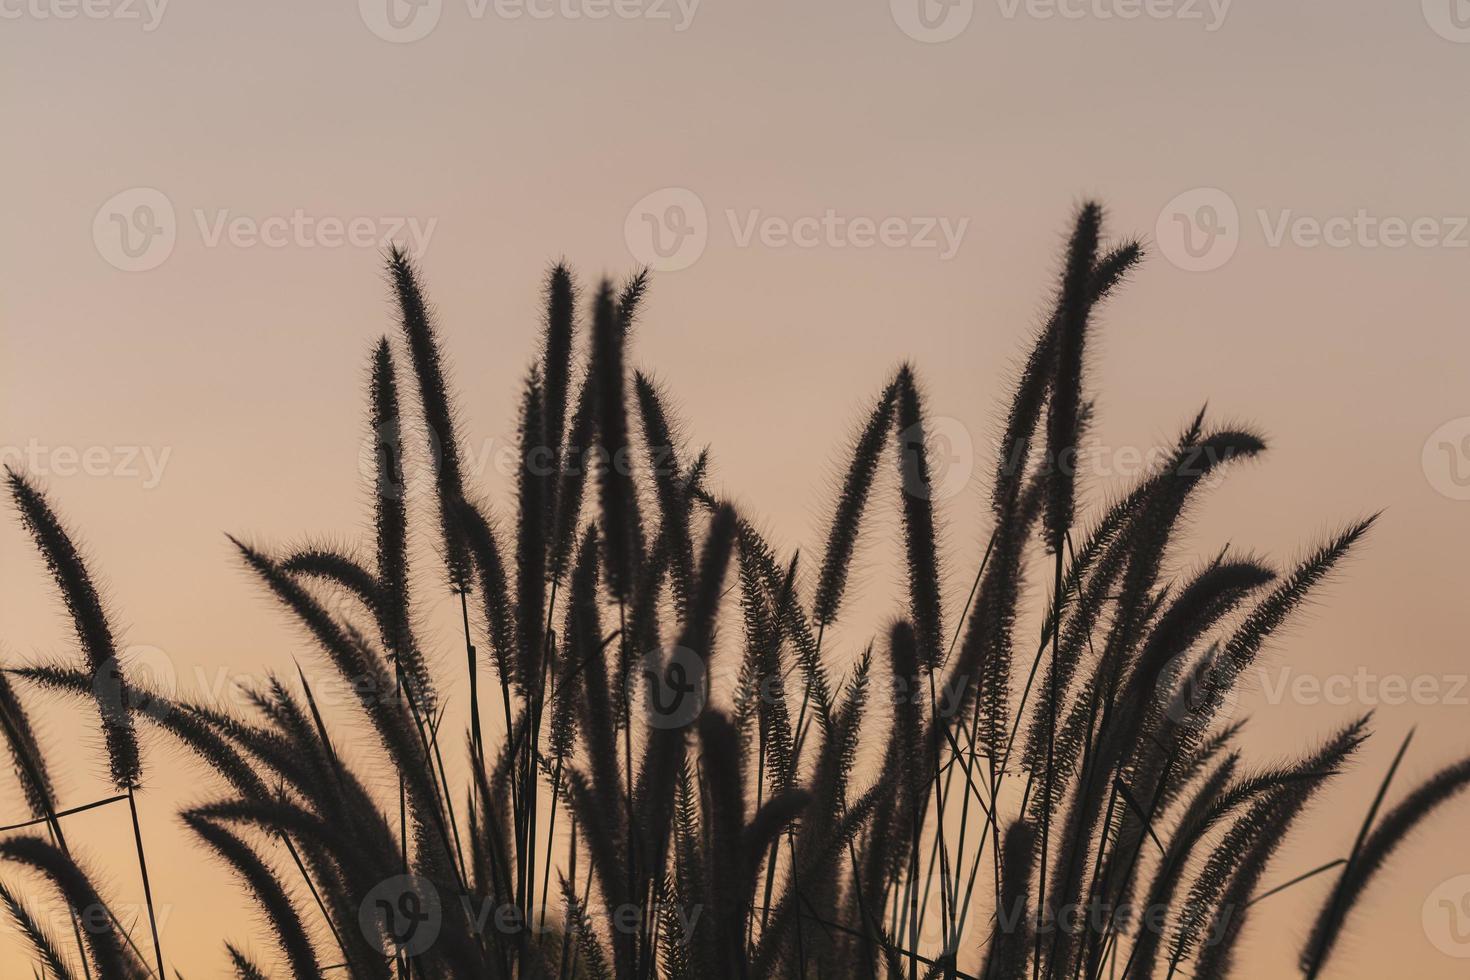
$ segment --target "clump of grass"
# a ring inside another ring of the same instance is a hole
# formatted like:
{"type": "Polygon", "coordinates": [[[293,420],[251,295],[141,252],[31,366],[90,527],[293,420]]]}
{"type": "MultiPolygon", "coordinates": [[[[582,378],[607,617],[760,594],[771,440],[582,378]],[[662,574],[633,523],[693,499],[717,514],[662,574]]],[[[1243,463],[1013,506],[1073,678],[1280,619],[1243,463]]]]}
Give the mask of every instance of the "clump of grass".
{"type": "MultiPolygon", "coordinates": [[[[0,857],[50,881],[77,919],[103,899],[66,848],[62,820],[101,802],[64,809],[22,699],[26,685],[91,701],[101,717],[113,783],[134,808],[145,762],[133,727],[139,719],[185,745],[212,776],[219,796],[180,815],[184,825],[244,882],[288,971],[297,978],[609,977],[618,980],[848,976],[1000,980],[1229,975],[1280,843],[1366,738],[1366,718],[1272,768],[1251,767],[1223,710],[1261,651],[1366,535],[1374,519],[1352,522],[1286,573],[1223,546],[1190,563],[1179,531],[1212,479],[1266,446],[1249,427],[1212,428],[1201,411],[1162,455],[1163,464],[1111,501],[1096,502],[1075,463],[1094,418],[1085,365],[1104,302],[1141,260],[1138,243],[1106,241],[1101,207],[1087,201],[1076,213],[1055,298],[1016,381],[993,468],[989,537],[953,589],[939,557],[944,514],[931,485],[929,413],[917,367],[903,363],[880,388],[855,435],[817,563],[783,551],[707,484],[711,451],[686,456],[664,387],[624,362],[650,284],[646,272],[582,298],[565,264],[547,273],[540,348],[522,389],[515,502],[495,521],[464,467],[441,340],[416,266],[396,248],[387,259],[420,411],[405,419],[390,342],[373,346],[367,396],[374,446],[372,542],[358,549],[311,546],[286,554],[236,541],[240,557],[306,632],[372,733],[345,752],[350,719],[322,713],[314,686],[271,677],[247,688],[248,713],[131,690],[116,670],[115,638],[86,565],[37,485],[11,471],[7,484],[72,616],[84,663],[19,667],[0,675],[0,721],[31,818],[53,837],[0,836],[0,857]],[[906,587],[882,638],[836,643],[860,538],[897,491],[906,587]],[[467,660],[463,685],[435,678],[416,632],[408,546],[418,521],[428,521],[461,614],[467,660]],[[419,441],[435,458],[428,514],[413,507],[403,447],[419,441]],[[478,681],[483,650],[500,686],[500,731],[481,727],[478,681]],[[1165,928],[1132,935],[1113,913],[1137,896],[1164,913],[1165,928]],[[442,712],[456,698],[468,703],[466,755],[455,765],[442,712]],[[433,906],[434,941],[417,944],[403,916],[433,906]],[[1105,909],[1073,933],[1053,927],[1070,907],[1105,909]],[[1042,596],[1040,636],[1021,635],[1030,594],[1042,596]],[[325,583],[355,598],[340,610],[317,595],[325,583]],[[1050,566],[1038,591],[1027,573],[1036,549],[1050,566]]],[[[1321,971],[1372,876],[1413,829],[1470,783],[1470,762],[1444,768],[1378,820],[1396,764],[1342,866],[1299,963],[1309,978],[1321,971]]],[[[149,974],[130,937],[111,917],[76,941],[80,967],[104,980],[149,974]]],[[[0,894],[42,972],[67,978],[74,967],[13,889],[0,894]]],[[[244,979],[268,975],[241,947],[225,943],[226,967],[244,979]]]]}

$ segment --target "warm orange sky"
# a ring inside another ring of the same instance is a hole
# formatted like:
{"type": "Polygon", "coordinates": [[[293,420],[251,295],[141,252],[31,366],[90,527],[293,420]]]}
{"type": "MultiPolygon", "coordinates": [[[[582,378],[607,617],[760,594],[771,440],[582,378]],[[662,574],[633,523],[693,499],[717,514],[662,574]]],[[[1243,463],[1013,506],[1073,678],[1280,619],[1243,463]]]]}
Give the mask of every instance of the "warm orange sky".
{"type": "MultiPolygon", "coordinates": [[[[67,0],[0,0],[6,187],[0,351],[0,448],[41,476],[95,558],[129,641],[194,689],[312,655],[230,557],[224,530],[272,543],[365,536],[368,499],[358,470],[366,356],[374,337],[393,328],[377,247],[386,233],[420,249],[458,380],[469,452],[492,461],[514,418],[518,382],[534,349],[541,275],[563,255],[589,279],[659,259],[634,358],[666,380],[696,445],[713,445],[716,481],[786,546],[815,550],[840,454],[862,405],[902,357],[915,360],[946,430],[982,452],[995,431],[1006,382],[1046,296],[1069,210],[1085,194],[1105,200],[1114,234],[1142,234],[1162,246],[1103,317],[1092,373],[1109,471],[1168,436],[1207,398],[1217,418],[1258,422],[1272,437],[1266,461],[1243,469],[1199,511],[1189,542],[1202,555],[1226,542],[1286,559],[1340,521],[1388,508],[1368,546],[1272,653],[1272,672],[1247,700],[1261,762],[1359,711],[1359,704],[1296,705],[1269,695],[1283,667],[1308,676],[1430,677],[1444,694],[1430,705],[1378,705],[1378,737],[1267,876],[1278,882],[1344,851],[1398,738],[1417,723],[1405,784],[1470,750],[1462,549],[1470,524],[1469,131],[1462,125],[1470,41],[1460,0],[1291,4],[1216,0],[981,0],[845,3],[625,0],[605,19],[596,0],[430,0],[391,22],[381,0],[303,3],[104,2],[69,20],[67,0]]],[[[1470,960],[1422,910],[1439,883],[1470,872],[1464,804],[1442,813],[1377,882],[1331,972],[1345,980],[1464,977],[1470,960]]],[[[191,977],[217,974],[223,941],[251,938],[226,876],[181,841],[171,813],[214,791],[162,744],[142,803],[170,955],[191,977]]],[[[0,640],[6,660],[69,652],[68,631],[28,542],[10,518],[0,528],[0,640]]],[[[1288,976],[1321,883],[1275,898],[1250,930],[1252,976],[1288,976]]],[[[68,805],[100,796],[91,716],[58,707],[45,713],[68,805]]],[[[978,555],[987,458],[945,500],[955,592],[966,586],[978,555]]],[[[102,853],[127,827],[123,811],[73,818],[122,908],[141,898],[130,853],[102,853]]],[[[880,544],[858,584],[875,623],[899,607],[880,544]]],[[[0,930],[0,974],[22,970],[11,931],[0,930]]],[[[456,667],[454,622],[441,607],[443,663],[456,667]]],[[[871,623],[854,622],[834,650],[858,647],[871,623]]],[[[487,464],[479,483],[503,501],[506,481],[487,464]]],[[[20,800],[6,795],[0,822],[22,817],[20,800]]]]}

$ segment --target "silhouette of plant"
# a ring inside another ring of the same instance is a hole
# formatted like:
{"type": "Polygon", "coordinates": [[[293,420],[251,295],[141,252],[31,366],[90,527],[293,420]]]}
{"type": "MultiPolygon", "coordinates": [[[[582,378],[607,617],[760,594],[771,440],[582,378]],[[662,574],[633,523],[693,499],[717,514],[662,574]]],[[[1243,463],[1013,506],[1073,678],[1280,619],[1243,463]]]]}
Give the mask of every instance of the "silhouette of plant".
{"type": "MultiPolygon", "coordinates": [[[[71,612],[84,661],[10,667],[0,678],[0,719],[27,807],[51,840],[27,832],[0,838],[0,859],[47,880],[75,915],[75,953],[57,942],[8,886],[0,899],[32,948],[38,975],[109,979],[165,975],[155,929],[150,964],[67,848],[61,821],[83,808],[60,809],[42,745],[9,678],[95,703],[119,800],[133,801],[145,771],[135,725],[158,729],[191,750],[218,782],[218,798],[180,814],[181,824],[243,881],[290,976],[567,978],[980,977],[992,980],[1227,976],[1280,842],[1369,734],[1365,716],[1322,743],[1264,768],[1247,768],[1225,705],[1263,648],[1370,529],[1373,518],[1350,523],[1286,572],[1224,549],[1177,578],[1179,529],[1209,481],[1266,449],[1256,432],[1192,420],[1153,470],[1091,517],[1076,461],[1093,415],[1084,368],[1099,309],[1143,256],[1138,243],[1104,244],[1102,209],[1085,203],[1074,221],[1053,306],[1018,377],[994,467],[989,534],[962,609],[952,606],[941,561],[927,408],[916,368],[904,363],[880,386],[852,448],[813,578],[706,481],[710,452],[687,453],[663,385],[624,366],[647,276],[596,285],[583,321],[579,286],[565,265],[548,273],[541,354],[524,376],[512,518],[498,521],[470,484],[435,318],[415,262],[395,248],[387,263],[418,398],[416,418],[404,413],[394,345],[385,337],[372,350],[368,418],[374,437],[372,560],[319,544],[284,553],[235,540],[240,558],[311,638],[373,734],[344,758],[310,684],[270,676],[249,688],[250,718],[131,683],[93,578],[37,484],[12,471],[7,485],[71,612]],[[832,647],[859,541],[896,488],[904,558],[904,609],[840,677],[832,647]],[[467,657],[466,684],[435,674],[417,633],[408,541],[417,520],[430,521],[447,588],[459,599],[467,657]],[[1021,630],[1030,563],[1041,554],[1046,605],[1029,665],[1021,630]],[[412,508],[405,447],[418,442],[432,461],[432,514],[412,508]],[[445,702],[468,704],[464,764],[446,767],[445,702]],[[498,686],[500,725],[482,728],[479,676],[486,665],[498,686]],[[861,744],[883,747],[879,771],[861,762],[861,744]],[[398,783],[397,801],[382,794],[384,770],[398,783]],[[1143,927],[1122,914],[1142,897],[1143,927]]],[[[1377,822],[1392,770],[1341,868],[1300,961],[1309,978],[1323,969],[1359,894],[1403,837],[1470,782],[1470,760],[1448,766],[1377,822]]],[[[269,975],[250,955],[227,943],[228,968],[244,979],[269,975]]]]}

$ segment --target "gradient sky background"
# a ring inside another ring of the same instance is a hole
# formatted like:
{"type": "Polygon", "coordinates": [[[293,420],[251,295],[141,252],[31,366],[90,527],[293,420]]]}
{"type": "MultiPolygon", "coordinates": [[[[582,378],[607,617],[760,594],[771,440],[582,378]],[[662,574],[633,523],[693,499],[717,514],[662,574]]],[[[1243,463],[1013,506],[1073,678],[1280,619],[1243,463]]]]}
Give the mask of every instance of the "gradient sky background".
{"type": "MultiPolygon", "coordinates": [[[[1228,543],[1285,561],[1346,520],[1387,508],[1367,547],[1271,651],[1272,674],[1430,677],[1445,696],[1425,705],[1275,703],[1257,682],[1240,705],[1262,764],[1373,706],[1378,733],[1352,776],[1336,783],[1267,876],[1275,884],[1344,852],[1398,739],[1418,725],[1401,787],[1470,751],[1462,550],[1470,522],[1470,275],[1464,86],[1470,50],[1447,1],[1229,4],[1222,21],[1202,3],[1165,17],[1107,18],[1128,0],[1088,0],[1080,18],[1036,16],[1053,7],[986,0],[955,7],[956,37],[927,44],[904,2],[701,2],[683,31],[672,18],[506,17],[447,0],[428,36],[408,44],[383,39],[377,2],[168,3],[160,20],[40,17],[65,0],[3,0],[0,40],[5,153],[0,448],[33,468],[86,542],[136,654],[192,694],[312,661],[312,651],[232,559],[225,530],[270,543],[365,540],[369,499],[359,470],[366,357],[375,337],[395,329],[376,245],[210,243],[218,214],[435,222],[422,258],[457,379],[469,452],[483,455],[505,440],[535,341],[541,276],[562,255],[590,282],[647,260],[636,229],[691,192],[706,214],[697,261],[656,275],[634,354],[668,384],[691,444],[714,447],[714,480],[785,547],[815,551],[842,455],[861,408],[902,358],[914,359],[960,458],[946,503],[954,617],[981,551],[988,456],[1010,377],[1047,297],[1070,210],[1086,194],[1108,204],[1111,230],[1162,244],[1102,319],[1092,362],[1099,442],[1114,463],[1089,481],[1092,504],[1119,485],[1118,461],[1169,438],[1207,398],[1215,419],[1255,421],[1271,436],[1268,457],[1235,473],[1196,514],[1180,568],[1228,543]],[[954,256],[929,248],[742,244],[738,231],[756,215],[790,221],[831,211],[844,218],[968,221],[954,256]],[[1359,214],[1423,224],[1420,243],[1394,248],[1359,230],[1341,247],[1273,237],[1280,222],[1359,214]],[[126,272],[111,211],[131,219],[141,187],[163,195],[174,213],[175,242],[126,272]],[[1215,250],[1191,260],[1174,216],[1197,219],[1196,243],[1214,213],[1215,250]],[[156,486],[123,446],[170,453],[156,486]],[[90,476],[68,453],[97,448],[90,476]]],[[[1431,899],[1470,892],[1465,802],[1444,810],[1375,883],[1330,971],[1343,979],[1464,977],[1469,961],[1431,899]]],[[[226,938],[271,957],[227,876],[184,839],[173,812],[217,792],[177,750],[158,742],[142,807],[169,957],[191,977],[220,975],[226,938]]],[[[7,662],[71,653],[69,630],[26,537],[11,518],[0,527],[0,650],[7,662]]],[[[1325,879],[1262,905],[1249,933],[1248,976],[1288,976],[1325,879]]],[[[41,711],[66,806],[104,796],[92,715],[58,703],[41,711]]],[[[832,647],[846,657],[898,606],[891,487],[856,586],[863,610],[832,647]]],[[[73,817],[76,836],[124,910],[142,901],[122,809],[73,817]]],[[[445,671],[456,668],[456,633],[424,539],[419,564],[445,671]]],[[[29,972],[10,929],[0,930],[0,974],[29,972]]],[[[0,821],[22,820],[25,806],[6,781],[0,821]]],[[[503,504],[507,481],[489,465],[478,485],[503,504]]]]}

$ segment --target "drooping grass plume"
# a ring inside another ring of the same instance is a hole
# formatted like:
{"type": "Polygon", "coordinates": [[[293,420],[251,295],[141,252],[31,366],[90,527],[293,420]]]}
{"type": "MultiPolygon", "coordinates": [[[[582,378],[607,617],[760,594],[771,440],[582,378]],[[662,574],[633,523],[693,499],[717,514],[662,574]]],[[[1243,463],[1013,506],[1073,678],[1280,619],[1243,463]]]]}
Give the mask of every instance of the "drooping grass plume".
{"type": "Polygon", "coordinates": [[[437,700],[433,679],[412,630],[408,538],[407,499],[408,490],[403,451],[404,439],[396,371],[389,342],[384,336],[374,350],[370,384],[370,422],[374,440],[375,503],[374,522],[378,604],[376,608],[381,642],[390,651],[421,711],[433,713],[437,700]]]}
{"type": "Polygon", "coordinates": [[[681,609],[687,603],[693,576],[693,549],[690,525],[690,503],[686,492],[672,433],[662,398],[651,380],[641,372],[635,372],[634,381],[648,458],[648,470],[655,488],[661,520],[660,532],[667,551],[674,596],[681,609]]]}
{"type": "MultiPolygon", "coordinates": [[[[199,705],[170,701],[157,692],[141,692],[148,709],[137,713],[167,731],[195,753],[210,768],[245,797],[262,798],[270,795],[261,779],[227,740],[219,736],[209,722],[210,717],[221,718],[199,705]]],[[[79,668],[55,665],[32,665],[12,669],[10,673],[42,688],[86,699],[92,696],[91,682],[87,673],[79,668]]],[[[0,674],[0,684],[6,675],[0,674]]]]}
{"type": "Polygon", "coordinates": [[[627,426],[624,357],[625,336],[614,301],[611,284],[604,282],[599,289],[594,305],[592,324],[592,355],[590,379],[596,393],[597,440],[599,448],[598,473],[605,575],[612,595],[624,603],[631,598],[643,548],[643,532],[632,475],[632,457],[627,426]]]}
{"type": "Polygon", "coordinates": [[[28,715],[10,683],[7,672],[0,671],[0,728],[3,732],[14,764],[15,772],[31,813],[38,817],[54,814],[57,808],[54,787],[41,747],[28,715]]]}
{"type": "Polygon", "coordinates": [[[903,517],[908,573],[910,611],[918,641],[919,659],[930,672],[937,666],[944,653],[944,631],[941,611],[940,572],[933,503],[934,490],[928,456],[926,425],[921,399],[912,368],[905,363],[898,373],[896,423],[903,508],[903,517]]]}
{"type": "Polygon", "coordinates": [[[1069,244],[1059,298],[1056,337],[1056,364],[1047,416],[1047,464],[1050,473],[1044,523],[1048,542],[1053,552],[1061,552],[1064,537],[1072,525],[1075,502],[1076,459],[1083,401],[1082,379],[1086,338],[1092,298],[1090,289],[1102,220],[1101,207],[1094,202],[1087,202],[1080,208],[1069,244]]]}
{"type": "Polygon", "coordinates": [[[61,952],[57,944],[12,890],[0,882],[0,900],[10,917],[29,945],[32,952],[44,966],[48,976],[56,980],[72,980],[73,975],[66,959],[61,952]]]}
{"type": "Polygon", "coordinates": [[[1201,697],[1203,702],[1199,711],[1194,714],[1195,729],[1212,715],[1269,639],[1294,611],[1307,601],[1315,590],[1373,526],[1377,519],[1375,515],[1351,525],[1317,548],[1287,576],[1251,611],[1225,644],[1217,667],[1211,671],[1201,697]]]}
{"type": "MultiPolygon", "coordinates": [[[[1090,285],[1101,227],[1101,208],[1089,200],[1079,210],[1067,252],[1057,306],[1055,358],[1047,416],[1043,531],[1054,560],[1052,603],[1059,614],[1063,604],[1064,545],[1074,521],[1078,448],[1088,410],[1084,399],[1083,378],[1085,344],[1090,314],[1090,285]]],[[[1044,777],[1045,794],[1049,804],[1055,797],[1055,742],[1060,695],[1053,675],[1045,696],[1047,736],[1047,765],[1044,777]]],[[[1051,806],[1046,807],[1040,823],[1040,865],[1042,875],[1038,890],[1038,904],[1046,912],[1047,860],[1051,834],[1051,806]]],[[[1058,629],[1051,632],[1051,660],[1055,665],[1060,649],[1058,629]]],[[[1075,856],[1083,842],[1074,838],[1067,847],[1075,856]]],[[[1037,936],[1035,954],[1040,960],[1041,938],[1037,936]]],[[[1064,862],[1059,869],[1065,875],[1070,865],[1064,862]]]]}
{"type": "Polygon", "coordinates": [[[846,589],[859,529],[889,428],[892,423],[897,385],[891,382],[881,393],[856,442],[828,532],[826,551],[820,572],[813,612],[815,620],[820,627],[836,621],[846,589]]]}
{"type": "Polygon", "coordinates": [[[574,411],[568,426],[562,453],[559,460],[560,470],[558,478],[550,544],[549,569],[554,579],[560,579],[565,572],[576,547],[588,469],[592,462],[593,442],[596,429],[596,387],[589,374],[579,388],[574,411]]]}
{"type": "Polygon", "coordinates": [[[78,551],[39,489],[7,466],[7,483],[22,520],[44,559],[67,608],[91,674],[94,699],[103,732],[112,782],[116,789],[127,794],[159,976],[164,974],[164,957],[159,939],[145,852],[134,794],[142,780],[142,758],[130,711],[132,696],[117,654],[114,634],[101,598],[78,551]]]}
{"type": "Polygon", "coordinates": [[[1193,975],[1206,980],[1221,980],[1228,975],[1237,940],[1247,919],[1248,902],[1290,827],[1329,778],[1339,772],[1367,736],[1368,717],[1364,716],[1344,727],[1316,751],[1294,766],[1295,778],[1270,791],[1237,820],[1200,871],[1184,906],[1185,912],[1172,946],[1171,961],[1176,965],[1198,947],[1199,954],[1193,975]]]}
{"type": "Polygon", "coordinates": [[[619,292],[616,305],[617,320],[626,334],[638,317],[642,302],[646,294],[650,278],[649,268],[644,267],[630,277],[619,292]]]}
{"type": "Polygon", "coordinates": [[[72,913],[84,927],[83,931],[99,980],[131,978],[144,968],[123,946],[110,918],[96,914],[105,906],[90,878],[72,859],[55,846],[38,837],[23,835],[0,840],[0,860],[7,860],[30,868],[44,875],[58,891],[72,913]]]}
{"type": "Polygon", "coordinates": [[[1382,819],[1354,851],[1342,873],[1332,895],[1321,911],[1301,955],[1301,967],[1306,977],[1315,978],[1328,960],[1351,912],[1366,890],[1368,885],[1390,856],[1436,809],[1458,796],[1470,785],[1470,759],[1465,759],[1444,768],[1419,785],[1382,819]]]}
{"type": "Polygon", "coordinates": [[[459,447],[450,393],[446,382],[432,313],[422,293],[419,272],[409,255],[395,244],[390,248],[388,267],[399,305],[402,329],[418,384],[423,421],[427,431],[429,457],[434,468],[445,564],[451,584],[461,590],[468,582],[469,571],[468,558],[461,538],[454,532],[453,507],[465,495],[459,447]]]}
{"type": "MultiPolygon", "coordinates": [[[[1116,703],[1116,711],[1103,714],[1101,730],[1089,746],[1090,754],[1070,810],[1063,836],[1066,841],[1085,841],[1093,839],[1102,808],[1102,798],[1116,771],[1121,773],[1152,716],[1164,668],[1255,590],[1270,582],[1275,574],[1254,561],[1216,561],[1187,582],[1157,620],[1133,667],[1133,673],[1116,703]]],[[[1080,849],[1068,847],[1069,861],[1063,865],[1067,872],[1056,881],[1055,900],[1063,904],[1077,898],[1084,870],[1080,849]]],[[[1089,682],[1096,691],[1103,681],[1096,679],[1089,682]]],[[[1135,835],[1124,835],[1129,844],[1135,835]]]]}
{"type": "Polygon", "coordinates": [[[378,656],[366,646],[365,641],[349,629],[344,629],[269,557],[231,537],[245,561],[307,629],[349,687],[353,690],[382,742],[403,775],[419,822],[420,845],[429,848],[442,847],[446,861],[451,850],[445,829],[437,819],[436,793],[429,777],[431,764],[418,742],[418,736],[407,709],[399,699],[387,696],[396,690],[396,681],[378,656]]]}
{"type": "Polygon", "coordinates": [[[374,612],[380,608],[382,598],[377,577],[355,558],[329,548],[315,546],[302,548],[292,552],[281,561],[282,569],[293,574],[320,580],[340,588],[374,612]]]}
{"type": "Polygon", "coordinates": [[[243,952],[231,944],[227,943],[226,948],[238,980],[267,980],[265,973],[243,952]]]}
{"type": "Polygon", "coordinates": [[[135,789],[140,783],[142,772],[141,754],[128,710],[129,692],[117,655],[114,634],[100,595],[80,555],[40,489],[16,471],[6,467],[7,484],[22,521],[44,559],[70,615],[80,647],[86,659],[98,695],[95,701],[105,740],[113,785],[120,790],[135,789]]]}
{"type": "Polygon", "coordinates": [[[551,493],[551,470],[538,458],[544,425],[544,395],[539,375],[534,373],[526,382],[521,411],[519,468],[517,474],[517,491],[519,499],[519,518],[517,522],[516,579],[516,636],[519,655],[519,676],[528,696],[536,697],[541,684],[546,587],[547,530],[545,516],[551,493]]]}
{"type": "MultiPolygon", "coordinates": [[[[1219,820],[1227,816],[1233,807],[1220,799],[1233,778],[1239,762],[1239,754],[1231,753],[1225,757],[1203,781],[1190,801],[1165,852],[1160,858],[1143,909],[1148,910],[1168,910],[1174,894],[1182,882],[1184,866],[1199,839],[1219,820]]],[[[1135,962],[1140,964],[1139,976],[1149,978],[1159,946],[1164,936],[1164,923],[1161,918],[1154,923],[1145,925],[1139,932],[1122,972],[1125,977],[1130,975],[1135,962]]]]}
{"type": "Polygon", "coordinates": [[[455,504],[453,512],[457,532],[463,535],[476,575],[494,664],[503,683],[521,683],[520,664],[516,642],[516,614],[497,536],[489,520],[479,507],[461,499],[455,504]]]}
{"type": "MultiPolygon", "coordinates": [[[[992,509],[998,515],[1009,515],[1019,497],[1031,447],[1055,370],[1056,333],[1059,325],[1059,311],[1054,311],[1037,336],[1020,375],[1008,411],[992,487],[992,509]]],[[[1142,248],[1135,242],[1127,242],[1108,253],[1095,267],[1090,282],[1090,304],[1096,305],[1105,299],[1142,257],[1142,248]]]]}
{"type": "Polygon", "coordinates": [[[558,262],[548,274],[545,286],[545,315],[541,372],[544,386],[544,444],[553,472],[557,469],[561,455],[569,400],[572,358],[576,323],[576,286],[571,272],[565,263],[558,262]]]}
{"type": "Polygon", "coordinates": [[[183,814],[183,821],[222,858],[228,863],[250,888],[289,963],[297,980],[315,980],[321,975],[318,960],[307,933],[293,904],[272,872],[246,842],[219,825],[194,812],[183,814]]]}
{"type": "MultiPolygon", "coordinates": [[[[797,659],[803,682],[803,704],[809,699],[818,727],[824,730],[829,726],[834,708],[828,670],[822,658],[818,638],[821,634],[820,626],[814,631],[796,588],[797,559],[795,555],[785,570],[778,565],[773,549],[750,521],[742,519],[737,522],[737,538],[741,552],[753,562],[784,641],[790,644],[797,659]]],[[[716,506],[711,499],[706,506],[716,506]]]]}

